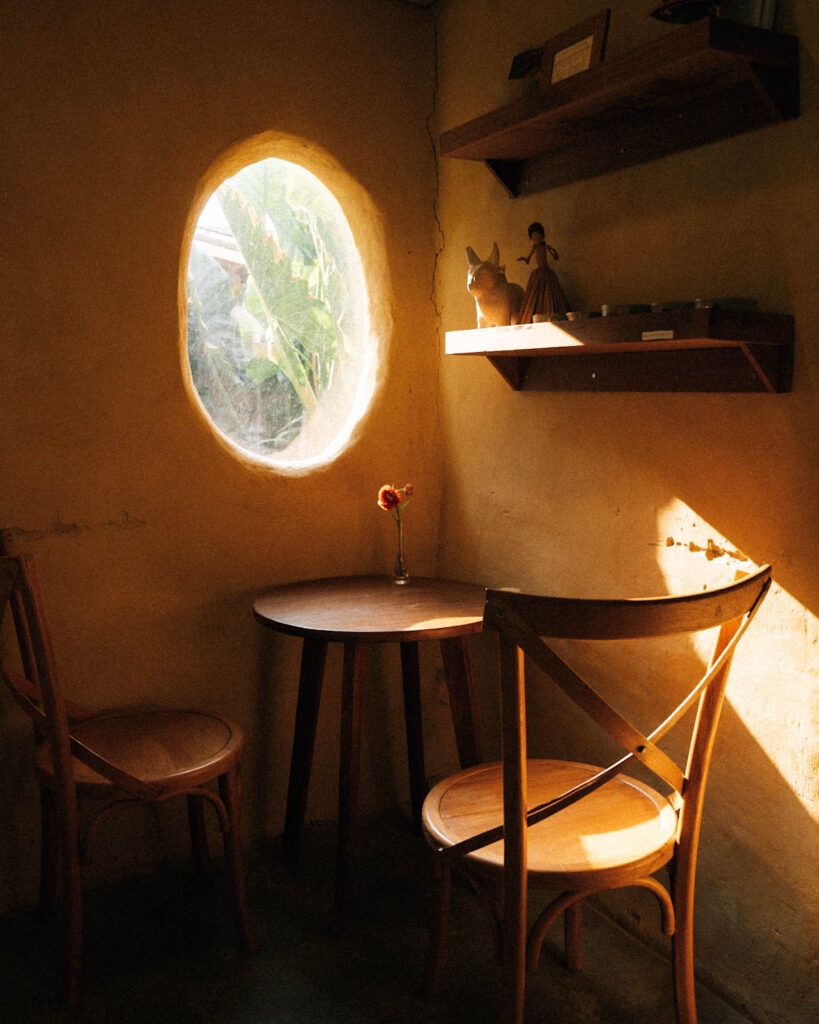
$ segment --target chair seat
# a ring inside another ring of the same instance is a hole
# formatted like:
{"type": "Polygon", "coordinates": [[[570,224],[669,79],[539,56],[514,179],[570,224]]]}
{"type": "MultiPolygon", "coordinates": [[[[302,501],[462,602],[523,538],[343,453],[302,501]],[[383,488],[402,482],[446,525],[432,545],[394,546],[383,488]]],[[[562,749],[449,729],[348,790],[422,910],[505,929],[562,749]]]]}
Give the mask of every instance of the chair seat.
{"type": "MultiPolygon", "coordinates": [[[[650,787],[621,773],[571,806],[528,828],[528,870],[530,883],[549,888],[592,891],[652,873],[669,861],[673,853],[678,823],[676,812],[667,798],[650,787]]],[[[436,846],[448,847],[503,823],[503,784],[501,762],[469,768],[442,780],[428,795],[423,808],[423,820],[429,841],[436,846]]],[[[528,807],[535,807],[588,780],[598,770],[595,766],[556,760],[532,759],[528,761],[528,807]]],[[[503,871],[503,840],[466,855],[464,863],[483,872],[503,871]]]]}
{"type": "MultiPolygon", "coordinates": [[[[102,715],[76,724],[72,727],[72,735],[98,755],[129,774],[161,788],[164,793],[182,790],[209,780],[225,772],[238,762],[242,754],[243,738],[240,727],[229,720],[211,713],[194,711],[157,710],[120,712],[102,715]]],[[[73,767],[76,784],[85,789],[110,789],[113,784],[75,757],[73,767]]],[[[54,775],[50,752],[46,743],[37,749],[36,760],[41,778],[47,785],[54,775]]]]}

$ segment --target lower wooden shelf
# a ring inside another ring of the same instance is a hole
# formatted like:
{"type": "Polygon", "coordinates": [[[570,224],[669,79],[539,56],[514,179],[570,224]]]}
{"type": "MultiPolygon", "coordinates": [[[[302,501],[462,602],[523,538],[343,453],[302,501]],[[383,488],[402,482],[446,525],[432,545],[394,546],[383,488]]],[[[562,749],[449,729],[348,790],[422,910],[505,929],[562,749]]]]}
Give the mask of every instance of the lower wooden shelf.
{"type": "Polygon", "coordinates": [[[746,392],[779,393],[792,390],[794,323],[793,316],[733,310],[712,307],[446,332],[446,353],[452,355],[485,355],[515,390],[701,392],[746,392]]]}

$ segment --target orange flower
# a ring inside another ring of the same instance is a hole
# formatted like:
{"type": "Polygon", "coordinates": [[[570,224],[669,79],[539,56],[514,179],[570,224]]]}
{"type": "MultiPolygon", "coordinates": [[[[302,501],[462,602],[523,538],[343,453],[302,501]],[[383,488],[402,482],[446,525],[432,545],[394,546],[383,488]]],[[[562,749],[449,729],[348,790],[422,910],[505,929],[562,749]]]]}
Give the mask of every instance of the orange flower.
{"type": "Polygon", "coordinates": [[[378,493],[378,503],[379,507],[386,511],[391,512],[401,503],[402,497],[402,493],[392,485],[387,484],[381,487],[378,493]]]}
{"type": "Polygon", "coordinates": [[[397,488],[391,484],[382,485],[378,493],[378,504],[381,509],[389,512],[398,522],[404,507],[408,504],[414,489],[413,484],[409,483],[402,488],[397,488]]]}

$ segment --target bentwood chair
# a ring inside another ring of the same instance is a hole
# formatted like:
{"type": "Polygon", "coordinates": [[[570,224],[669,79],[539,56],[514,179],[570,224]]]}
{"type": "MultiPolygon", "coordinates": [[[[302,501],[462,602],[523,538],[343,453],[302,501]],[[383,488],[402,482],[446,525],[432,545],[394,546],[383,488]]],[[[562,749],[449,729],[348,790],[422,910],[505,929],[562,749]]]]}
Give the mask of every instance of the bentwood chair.
{"type": "Polygon", "coordinates": [[[581,903],[589,894],[633,885],[651,891],[660,903],[664,933],[671,935],[676,1014],[679,1024],[696,1024],[693,966],[693,924],[695,869],[706,780],[732,655],[771,584],[771,567],[767,566],[727,586],[684,596],[631,600],[586,600],[544,597],[488,589],[483,628],[499,633],[503,762],[469,768],[441,781],[428,795],[423,808],[424,833],[437,854],[437,902],[425,985],[427,996],[435,992],[444,962],[451,868],[461,871],[489,908],[503,970],[503,1024],[519,1024],[523,1019],[525,970],[535,970],[546,931],[563,912],[568,966],[577,970],[581,961],[581,903]],[[696,633],[713,628],[718,630],[710,666],[684,699],[647,734],[632,725],[570,667],[545,640],[620,641],[696,633]],[[527,758],[524,655],[539,668],[601,728],[626,749],[625,755],[605,768],[575,762],[527,758]],[[657,744],[697,704],[685,767],[681,767],[657,744]],[[527,935],[527,887],[547,889],[559,893],[540,914],[527,935]],[[622,772],[635,759],[660,780],[664,793],[622,772]],[[652,875],[666,865],[669,869],[670,891],[652,875]],[[491,895],[493,885],[502,892],[502,912],[498,914],[491,895]]]}
{"type": "Polygon", "coordinates": [[[82,892],[81,867],[98,827],[119,810],[140,803],[161,802],[175,796],[186,796],[194,854],[200,874],[207,873],[208,861],[204,806],[213,806],[222,832],[232,908],[243,949],[252,953],[258,946],[248,907],[240,842],[240,766],[243,750],[243,735],[236,724],[218,715],[197,711],[123,711],[92,714],[65,701],[60,688],[52,643],[35,565],[31,558],[7,554],[14,548],[8,531],[0,533],[0,623],[7,606],[11,605],[23,674],[3,665],[0,674],[18,703],[33,721],[35,742],[35,769],[40,787],[42,836],[40,902],[45,909],[58,895],[65,932],[67,1002],[74,1005],[80,989],[82,930],[82,892]]]}

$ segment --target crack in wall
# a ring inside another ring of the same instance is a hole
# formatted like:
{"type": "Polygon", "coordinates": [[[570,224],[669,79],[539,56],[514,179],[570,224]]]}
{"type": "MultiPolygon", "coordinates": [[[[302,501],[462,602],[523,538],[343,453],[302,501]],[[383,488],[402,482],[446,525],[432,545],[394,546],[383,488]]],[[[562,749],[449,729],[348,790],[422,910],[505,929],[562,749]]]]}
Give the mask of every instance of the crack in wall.
{"type": "MultiPolygon", "coordinates": [[[[434,313],[438,352],[440,357],[440,338],[442,317],[437,301],[437,286],[439,259],[446,245],[445,235],[439,215],[439,154],[433,124],[436,115],[439,86],[439,53],[438,20],[437,12],[433,12],[432,18],[433,26],[433,85],[431,106],[426,121],[426,128],[431,148],[433,160],[433,191],[432,212],[433,220],[438,239],[438,243],[433,252],[430,298],[434,313]]],[[[436,406],[438,413],[440,413],[438,400],[436,406]]]]}
{"type": "Polygon", "coordinates": [[[27,529],[19,527],[12,527],[10,532],[14,536],[30,540],[43,540],[57,537],[72,536],[98,531],[119,531],[139,529],[148,526],[145,521],[131,517],[127,511],[123,511],[120,518],[99,523],[86,524],[73,522],[69,523],[63,522],[59,516],[53,523],[46,527],[38,529],[27,529]]]}
{"type": "MultiPolygon", "coordinates": [[[[440,170],[439,151],[434,127],[437,114],[440,78],[439,23],[437,10],[432,10],[433,52],[433,79],[431,105],[426,120],[426,129],[431,149],[433,164],[433,186],[432,207],[433,227],[437,237],[433,249],[433,257],[430,288],[430,299],[433,311],[436,352],[435,424],[437,439],[439,467],[443,454],[441,440],[441,398],[442,314],[437,299],[440,257],[446,247],[446,239],[439,212],[440,189],[440,170]]],[[[437,547],[435,554],[436,571],[440,569],[443,545],[442,524],[439,516],[437,547]]]]}

